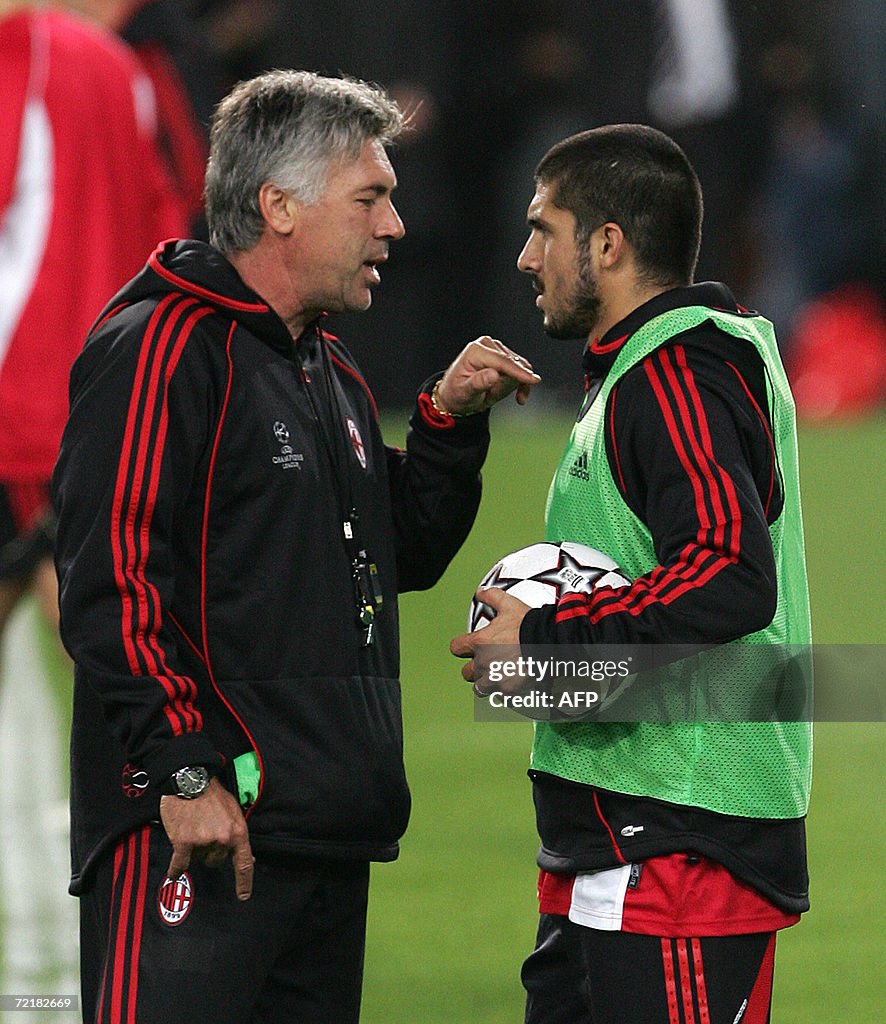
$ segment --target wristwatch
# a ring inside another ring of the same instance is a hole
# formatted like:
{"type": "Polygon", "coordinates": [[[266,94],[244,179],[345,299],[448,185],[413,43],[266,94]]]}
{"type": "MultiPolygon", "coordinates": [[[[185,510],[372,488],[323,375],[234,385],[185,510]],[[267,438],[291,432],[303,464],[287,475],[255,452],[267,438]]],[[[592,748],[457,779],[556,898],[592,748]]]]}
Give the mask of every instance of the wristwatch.
{"type": "Polygon", "coordinates": [[[203,766],[185,766],[172,774],[162,788],[162,792],[167,795],[174,795],[184,799],[193,799],[203,794],[209,786],[211,777],[207,768],[203,766]]]}

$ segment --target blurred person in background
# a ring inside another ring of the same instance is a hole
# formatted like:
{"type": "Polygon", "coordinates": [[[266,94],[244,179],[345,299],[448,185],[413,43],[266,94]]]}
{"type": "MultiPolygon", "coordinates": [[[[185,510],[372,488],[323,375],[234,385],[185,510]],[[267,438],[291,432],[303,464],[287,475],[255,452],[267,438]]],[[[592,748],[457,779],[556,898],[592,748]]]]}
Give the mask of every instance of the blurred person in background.
{"type": "Polygon", "coordinates": [[[472,14],[478,24],[476,31],[462,31],[466,51],[460,64],[466,141],[463,150],[471,169],[473,214],[467,221],[480,224],[480,241],[474,240],[481,284],[474,299],[494,334],[519,339],[536,365],[544,368],[546,395],[568,401],[572,379],[572,359],[568,351],[551,352],[533,312],[521,299],[519,282],[512,273],[510,254],[522,243],[516,229],[522,218],[520,182],[530,178],[538,156],[560,138],[594,124],[641,121],[666,130],[680,144],[706,182],[705,233],[699,259],[699,278],[729,279],[740,289],[751,274],[753,243],[746,214],[757,185],[767,142],[767,121],[755,66],[757,50],[766,31],[766,17],[746,4],[716,0],[607,0],[593,3],[569,3],[564,0],[508,0],[472,14]]]}
{"type": "Polygon", "coordinates": [[[886,91],[883,87],[883,74],[886,67],[886,6],[879,0],[844,0],[835,28],[836,52],[834,59],[841,74],[839,114],[842,123],[846,125],[859,170],[859,190],[858,225],[863,235],[863,263],[859,270],[859,278],[874,285],[881,299],[886,299],[886,91]]]}
{"type": "Polygon", "coordinates": [[[67,0],[68,5],[120,36],[132,49],[152,84],[156,101],[158,146],[171,182],[191,221],[189,235],[206,238],[203,214],[203,177],[208,150],[208,124],[214,107],[226,90],[221,63],[206,42],[198,21],[196,0],[67,0]]]}
{"type": "Polygon", "coordinates": [[[790,347],[794,319],[805,302],[827,292],[849,277],[859,264],[863,235],[858,207],[857,162],[848,134],[838,115],[838,72],[829,54],[839,26],[834,23],[833,4],[820,0],[780,4],[774,13],[771,33],[760,50],[759,71],[768,98],[771,144],[764,156],[754,219],[759,234],[757,272],[750,284],[754,303],[766,309],[779,330],[785,351],[790,347]],[[821,245],[823,238],[839,240],[839,244],[821,245]]]}
{"type": "Polygon", "coordinates": [[[332,314],[329,329],[345,332],[382,409],[404,401],[400,381],[389,373],[389,353],[396,352],[403,379],[424,379],[436,368],[442,355],[454,357],[465,335],[484,334],[465,294],[478,275],[467,262],[461,192],[470,191],[475,185],[452,172],[463,152],[460,142],[461,124],[453,121],[454,79],[460,68],[457,55],[466,40],[458,35],[457,11],[463,6],[452,0],[428,4],[407,0],[368,0],[362,4],[330,3],[326,0],[274,0],[267,4],[251,0],[209,0],[202,20],[215,46],[228,56],[230,78],[248,77],[272,68],[291,67],[337,76],[343,69],[360,79],[381,84],[397,102],[407,117],[408,127],[395,145],[399,174],[398,207],[410,229],[398,247],[399,258],[387,269],[387,286],[365,314],[332,314]],[[375,341],[380,335],[387,340],[382,348],[375,341]],[[459,302],[449,301],[458,292],[459,302]]]}
{"type": "Polygon", "coordinates": [[[883,5],[850,0],[837,5],[822,1],[779,4],[769,44],[761,52],[762,77],[770,96],[771,144],[752,221],[757,227],[759,261],[748,291],[754,303],[767,308],[778,328],[800,415],[808,419],[846,418],[865,414],[881,407],[886,399],[886,298],[883,175],[886,171],[886,133],[881,79],[886,51],[886,10],[883,5]]]}
{"type": "Polygon", "coordinates": [[[539,156],[558,140],[592,124],[646,120],[646,93],[655,51],[654,0],[573,3],[565,0],[507,0],[473,10],[462,28],[461,89],[463,160],[469,169],[464,177],[473,183],[462,200],[470,206],[466,220],[479,228],[465,244],[473,248],[471,261],[479,269],[472,299],[496,336],[519,339],[536,363],[545,366],[544,400],[562,399],[571,392],[573,360],[568,351],[550,351],[532,307],[527,307],[520,277],[513,273],[513,253],[521,244],[525,207],[523,192],[539,156]]]}
{"type": "Polygon", "coordinates": [[[0,93],[3,99],[0,121],[0,634],[18,600],[32,588],[51,623],[57,621],[57,586],[52,561],[54,525],[47,489],[68,409],[68,374],[89,327],[109,297],[142,263],[161,238],[182,233],[188,222],[187,212],[171,186],[158,152],[154,97],[150,82],[127,46],[99,28],[66,11],[40,4],[0,0],[0,93]]]}

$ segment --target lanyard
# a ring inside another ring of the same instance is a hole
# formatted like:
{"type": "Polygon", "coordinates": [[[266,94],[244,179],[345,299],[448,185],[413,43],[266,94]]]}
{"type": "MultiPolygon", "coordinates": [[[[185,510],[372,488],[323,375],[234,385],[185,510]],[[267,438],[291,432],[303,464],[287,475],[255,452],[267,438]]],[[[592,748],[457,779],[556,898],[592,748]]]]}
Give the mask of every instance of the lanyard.
{"type": "Polygon", "coordinates": [[[363,647],[372,646],[375,636],[375,618],[382,601],[377,567],[361,542],[360,519],[355,500],[352,474],[354,470],[350,453],[350,443],[344,432],[345,416],[339,397],[328,351],[320,329],[315,327],[322,371],[322,386],[326,393],[325,405],[333,422],[329,425],[317,405],[309,377],[299,359],[300,374],[321,441],[329,462],[342,536],[351,571],[357,620],[363,632],[363,647]]]}

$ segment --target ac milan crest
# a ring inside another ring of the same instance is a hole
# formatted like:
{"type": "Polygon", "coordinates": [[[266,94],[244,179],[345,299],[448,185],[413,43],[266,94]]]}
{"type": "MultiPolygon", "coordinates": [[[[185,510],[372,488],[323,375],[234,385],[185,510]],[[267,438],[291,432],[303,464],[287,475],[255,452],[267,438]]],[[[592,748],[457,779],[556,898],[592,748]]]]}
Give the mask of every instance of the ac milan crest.
{"type": "Polygon", "coordinates": [[[355,452],[361,467],[365,470],[367,467],[367,461],[364,444],[358,428],[356,424],[350,417],[346,417],[346,422],[350,439],[355,452]]]}
{"type": "Polygon", "coordinates": [[[161,884],[158,893],[158,908],[161,919],[169,926],[176,926],[182,923],[189,913],[193,903],[194,895],[190,875],[185,871],[176,879],[165,878],[161,884]]]}

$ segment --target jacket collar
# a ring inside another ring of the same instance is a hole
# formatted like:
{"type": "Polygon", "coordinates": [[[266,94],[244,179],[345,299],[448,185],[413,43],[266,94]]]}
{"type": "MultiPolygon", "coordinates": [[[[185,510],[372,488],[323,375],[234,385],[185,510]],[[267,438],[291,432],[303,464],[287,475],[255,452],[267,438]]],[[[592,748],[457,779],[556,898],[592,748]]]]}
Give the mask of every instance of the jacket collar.
{"type": "MultiPolygon", "coordinates": [[[[116,299],[131,302],[158,292],[178,291],[195,296],[205,303],[214,307],[221,314],[237,321],[276,350],[292,356],[294,350],[293,339],[286,325],[265,300],[245,284],[234,267],[220,251],[202,241],[173,239],[161,243],[150,257],[146,266],[116,299]]],[[[307,326],[301,337],[317,335],[322,316],[307,326]]]]}
{"type": "Polygon", "coordinates": [[[586,379],[605,376],[628,339],[648,322],[663,313],[677,308],[698,305],[731,312],[745,312],[737,304],[731,292],[725,285],[718,282],[705,282],[685,287],[670,289],[655,296],[635,309],[602,336],[591,340],[585,350],[583,358],[583,368],[586,379]]]}

